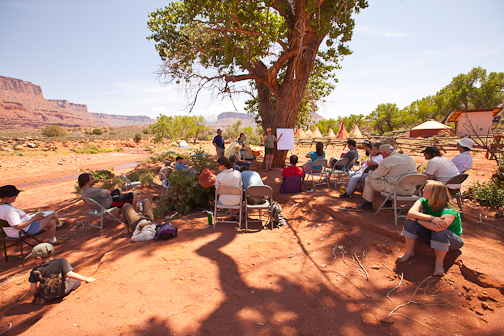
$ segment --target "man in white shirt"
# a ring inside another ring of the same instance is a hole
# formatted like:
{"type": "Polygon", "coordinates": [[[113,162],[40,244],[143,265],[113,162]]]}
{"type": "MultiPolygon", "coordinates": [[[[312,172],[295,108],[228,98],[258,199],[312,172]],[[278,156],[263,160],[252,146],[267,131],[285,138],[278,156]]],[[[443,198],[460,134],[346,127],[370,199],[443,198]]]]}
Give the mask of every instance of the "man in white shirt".
{"type": "MultiPolygon", "coordinates": [[[[226,157],[220,157],[217,161],[219,173],[216,177],[215,184],[215,188],[217,189],[220,187],[237,187],[241,189],[243,186],[241,173],[233,168],[233,166],[226,157]]],[[[227,195],[223,194],[219,195],[218,202],[225,205],[239,205],[242,198],[241,195],[227,195]]],[[[230,209],[230,214],[234,214],[234,210],[230,209]]],[[[237,220],[236,218],[231,220],[237,220]]]]}
{"type": "Polygon", "coordinates": [[[461,174],[468,170],[472,168],[473,164],[473,159],[470,151],[473,150],[474,142],[471,138],[463,138],[457,141],[457,148],[459,151],[461,153],[451,160],[457,168],[460,174],[461,174]]]}
{"type": "MultiPolygon", "coordinates": [[[[424,173],[428,176],[428,179],[442,182],[446,184],[449,180],[455,176],[459,175],[459,171],[453,162],[441,156],[440,150],[436,147],[428,147],[420,153],[424,154],[425,159],[429,160],[427,167],[424,173]]],[[[454,189],[458,189],[462,186],[459,184],[457,185],[450,185],[449,187],[454,189]]]]}

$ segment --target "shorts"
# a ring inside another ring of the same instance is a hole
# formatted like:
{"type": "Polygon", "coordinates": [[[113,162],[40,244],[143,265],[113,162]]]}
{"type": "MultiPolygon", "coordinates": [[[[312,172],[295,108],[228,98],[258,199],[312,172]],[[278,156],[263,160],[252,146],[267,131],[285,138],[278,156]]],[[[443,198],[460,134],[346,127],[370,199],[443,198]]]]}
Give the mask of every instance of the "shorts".
{"type": "Polygon", "coordinates": [[[275,153],[275,149],[273,148],[265,147],[265,155],[274,155],[275,153]]]}
{"type": "Polygon", "coordinates": [[[133,201],[133,193],[131,193],[121,194],[119,190],[118,189],[114,189],[111,193],[112,198],[112,202],[111,207],[117,207],[121,208],[125,203],[132,203],[133,201]]]}
{"type": "Polygon", "coordinates": [[[40,220],[35,220],[37,221],[32,222],[32,224],[31,224],[26,232],[31,235],[33,235],[39,232],[40,230],[40,220]]]}

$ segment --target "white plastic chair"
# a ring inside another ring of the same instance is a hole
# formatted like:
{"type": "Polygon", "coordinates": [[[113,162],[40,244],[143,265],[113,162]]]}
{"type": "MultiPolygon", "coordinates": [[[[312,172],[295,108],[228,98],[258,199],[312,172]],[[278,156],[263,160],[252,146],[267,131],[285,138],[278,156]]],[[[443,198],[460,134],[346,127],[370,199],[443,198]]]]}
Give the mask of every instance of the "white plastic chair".
{"type": "Polygon", "coordinates": [[[217,222],[222,223],[238,223],[240,231],[241,229],[242,212],[243,210],[242,203],[243,193],[242,189],[238,187],[224,186],[220,186],[222,187],[216,188],[215,196],[214,219],[213,228],[215,229],[217,222]],[[239,210],[239,214],[238,221],[219,221],[218,219],[219,215],[224,215],[228,216],[228,214],[222,213],[218,213],[218,209],[228,209],[239,210]],[[240,199],[237,205],[226,205],[219,202],[219,195],[238,195],[240,199]]]}
{"type": "Polygon", "coordinates": [[[121,223],[124,223],[111,213],[119,208],[113,207],[106,209],[93,199],[91,198],[82,198],[85,203],[89,206],[88,217],[88,233],[91,227],[99,228],[101,234],[103,231],[103,222],[104,216],[109,215],[115,220],[121,223]],[[98,216],[101,218],[100,225],[101,226],[91,225],[91,216],[98,216]]]}
{"type": "Polygon", "coordinates": [[[313,186],[313,190],[314,192],[315,188],[316,185],[320,185],[327,184],[327,186],[329,186],[329,182],[327,178],[326,165],[327,167],[327,160],[325,159],[317,159],[312,163],[311,167],[313,167],[322,166],[322,170],[319,172],[311,172],[305,173],[305,175],[310,175],[311,177],[312,182],[313,186]],[[320,176],[319,180],[316,184],[314,181],[314,176],[320,176]],[[321,182],[323,178],[325,182],[321,182]]]}
{"type": "Polygon", "coordinates": [[[141,192],[135,187],[141,185],[141,183],[140,181],[136,181],[132,182],[124,173],[121,173],[121,175],[126,181],[125,187],[126,189],[126,193],[128,190],[128,188],[132,188],[141,196],[142,196],[141,192]]]}
{"type": "Polygon", "coordinates": [[[394,209],[394,217],[396,227],[398,218],[402,217],[406,218],[408,215],[400,215],[404,207],[401,208],[399,212],[397,212],[397,201],[408,202],[414,202],[420,198],[421,188],[426,182],[428,178],[426,174],[407,174],[400,178],[394,187],[393,191],[389,193],[384,191],[380,192],[386,198],[375,213],[376,216],[380,210],[385,209],[394,209]],[[396,190],[398,185],[409,185],[407,184],[416,186],[417,195],[413,194],[409,195],[398,195],[396,190]],[[388,198],[392,198],[393,202],[393,207],[384,207],[385,203],[390,199],[388,198]]]}
{"type": "Polygon", "coordinates": [[[159,174],[162,176],[163,180],[161,181],[162,185],[162,190],[161,195],[168,194],[169,182],[165,174],[161,173],[159,174]],[[165,184],[166,182],[166,186],[165,184]]]}
{"type": "Polygon", "coordinates": [[[273,231],[272,208],[272,201],[273,191],[271,187],[267,185],[261,186],[250,186],[245,192],[245,216],[246,230],[248,230],[248,216],[249,212],[257,211],[261,216],[263,210],[267,210],[269,213],[269,221],[271,224],[271,228],[273,231]],[[248,204],[248,197],[264,197],[264,202],[259,204],[248,204]]]}

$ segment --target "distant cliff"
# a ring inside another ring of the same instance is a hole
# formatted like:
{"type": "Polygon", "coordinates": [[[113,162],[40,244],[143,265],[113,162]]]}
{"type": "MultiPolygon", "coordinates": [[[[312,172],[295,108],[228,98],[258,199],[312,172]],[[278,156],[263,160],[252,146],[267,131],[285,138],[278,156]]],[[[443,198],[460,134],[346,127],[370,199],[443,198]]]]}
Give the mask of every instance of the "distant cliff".
{"type": "Polygon", "coordinates": [[[114,115],[99,113],[91,113],[97,118],[105,121],[109,124],[113,124],[115,126],[122,126],[143,125],[147,125],[151,124],[155,122],[155,120],[149,117],[145,116],[132,116],[118,115],[114,115]]]}
{"type": "Polygon", "coordinates": [[[148,117],[138,116],[124,116],[89,113],[87,105],[71,103],[67,100],[48,100],[43,97],[41,87],[32,83],[18,79],[8,77],[0,76],[0,129],[27,128],[40,128],[50,125],[56,125],[66,127],[93,126],[119,126],[142,125],[150,124],[155,121],[148,117]]]}
{"type": "Polygon", "coordinates": [[[253,120],[254,118],[254,116],[250,114],[235,112],[224,112],[218,115],[218,120],[225,119],[236,118],[240,119],[244,119],[253,120]]]}

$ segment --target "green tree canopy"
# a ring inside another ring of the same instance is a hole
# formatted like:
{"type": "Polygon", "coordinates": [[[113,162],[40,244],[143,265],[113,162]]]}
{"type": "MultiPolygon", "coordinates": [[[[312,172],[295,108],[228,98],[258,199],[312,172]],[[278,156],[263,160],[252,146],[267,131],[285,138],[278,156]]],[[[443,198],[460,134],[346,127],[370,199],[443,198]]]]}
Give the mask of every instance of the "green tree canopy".
{"type": "MultiPolygon", "coordinates": [[[[152,33],[148,38],[156,42],[156,48],[163,62],[159,74],[169,83],[174,82],[184,85],[193,98],[190,108],[194,105],[199,93],[205,86],[209,86],[217,94],[231,96],[235,93],[244,91],[243,86],[235,84],[252,80],[255,84],[263,128],[294,127],[316,58],[321,57],[325,64],[337,65],[341,56],[350,54],[347,44],[351,39],[354,26],[352,15],[367,7],[367,0],[281,0],[251,1],[185,0],[170,4],[149,14],[148,26],[152,33]]],[[[283,164],[287,152],[283,152],[275,160],[276,165],[283,164]]]]}

